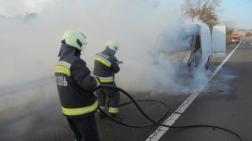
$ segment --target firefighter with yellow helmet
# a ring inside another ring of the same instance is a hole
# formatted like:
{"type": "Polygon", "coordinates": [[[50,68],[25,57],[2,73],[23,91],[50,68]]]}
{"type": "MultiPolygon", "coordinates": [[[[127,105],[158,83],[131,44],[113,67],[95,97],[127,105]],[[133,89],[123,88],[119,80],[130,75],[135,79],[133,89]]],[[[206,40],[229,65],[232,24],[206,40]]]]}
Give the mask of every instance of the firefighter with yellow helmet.
{"type": "Polygon", "coordinates": [[[99,78],[94,77],[90,75],[90,71],[87,67],[86,62],[80,58],[81,52],[85,47],[87,43],[84,34],[76,30],[67,30],[63,36],[61,48],[58,57],[60,57],[59,61],[55,67],[55,74],[57,85],[59,95],[62,108],[63,115],[66,116],[68,122],[70,127],[74,133],[74,137],[76,141],[82,141],[83,138],[86,141],[99,141],[97,126],[95,116],[95,112],[97,111],[98,105],[97,99],[93,92],[96,88],[100,86],[99,78]]]}
{"type": "MultiPolygon", "coordinates": [[[[94,65],[95,63],[94,68],[93,74],[99,78],[101,83],[101,84],[105,84],[117,86],[116,85],[114,81],[114,74],[119,72],[120,71],[119,62],[115,56],[115,54],[118,50],[119,48],[119,44],[117,41],[113,40],[109,40],[106,45],[106,46],[105,50],[97,54],[96,55],[94,65]]],[[[106,99],[108,96],[109,100],[109,111],[110,115],[120,121],[122,121],[122,116],[118,116],[118,107],[120,96],[119,91],[114,89],[105,88],[101,88],[96,90],[97,98],[99,103],[99,107],[104,110],[105,109],[106,99]]],[[[104,115],[100,112],[98,112],[98,118],[102,118],[106,115],[104,115]]]]}

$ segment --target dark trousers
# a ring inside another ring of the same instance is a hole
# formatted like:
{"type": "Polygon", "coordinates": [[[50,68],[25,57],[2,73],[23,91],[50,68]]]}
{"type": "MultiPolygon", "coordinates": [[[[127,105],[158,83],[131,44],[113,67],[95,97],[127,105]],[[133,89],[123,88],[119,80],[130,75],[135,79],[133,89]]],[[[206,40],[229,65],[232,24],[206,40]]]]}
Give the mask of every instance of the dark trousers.
{"type": "MultiPolygon", "coordinates": [[[[100,106],[105,106],[106,102],[106,98],[108,95],[109,101],[109,107],[112,107],[117,108],[119,103],[120,95],[118,90],[109,88],[100,88],[102,89],[98,89],[96,90],[97,98],[99,105],[100,106]]],[[[102,83],[100,84],[104,84],[116,86],[117,85],[113,82],[108,82],[110,83],[102,83]]]]}
{"type": "Polygon", "coordinates": [[[93,115],[86,117],[82,118],[78,118],[74,119],[67,118],[68,124],[69,122],[70,127],[74,133],[74,137],[76,140],[77,141],[82,141],[83,138],[84,140],[85,141],[100,141],[99,138],[97,127],[95,116],[94,113],[93,115]]]}

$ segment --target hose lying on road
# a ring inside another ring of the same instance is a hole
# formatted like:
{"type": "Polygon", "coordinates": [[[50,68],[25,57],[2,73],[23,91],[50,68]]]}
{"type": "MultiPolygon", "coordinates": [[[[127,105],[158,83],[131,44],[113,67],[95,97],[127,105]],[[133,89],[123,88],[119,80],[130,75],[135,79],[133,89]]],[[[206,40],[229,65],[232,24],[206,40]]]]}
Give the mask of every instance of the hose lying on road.
{"type": "MultiPolygon", "coordinates": [[[[137,103],[132,97],[131,95],[130,95],[124,90],[118,87],[110,85],[106,85],[104,84],[99,86],[101,87],[99,88],[107,88],[116,89],[120,91],[126,95],[135,105],[138,109],[146,118],[152,122],[152,124],[145,125],[131,125],[121,122],[114,118],[109,115],[100,108],[98,107],[101,112],[114,121],[120,124],[127,126],[133,127],[140,128],[152,125],[153,124],[155,124],[166,127],[173,128],[186,128],[203,127],[208,127],[220,129],[231,133],[237,136],[241,141],[245,141],[240,135],[231,130],[216,126],[210,125],[191,125],[177,126],[173,126],[165,125],[158,122],[161,120],[166,116],[168,112],[166,113],[165,114],[162,118],[157,121],[156,121],[152,119],[143,112],[143,111],[137,103]]],[[[149,101],[151,101],[150,99],[149,101]]]]}
{"type": "MultiPolygon", "coordinates": [[[[166,109],[166,111],[161,118],[160,118],[155,122],[158,122],[165,118],[165,117],[169,112],[169,107],[164,103],[160,101],[152,100],[135,100],[135,102],[139,102],[146,101],[155,102],[163,104],[165,106],[166,106],[167,111],[166,109]]],[[[120,124],[122,124],[126,126],[138,128],[141,128],[149,126],[154,124],[156,124],[152,122],[152,123],[144,125],[135,125],[127,124],[119,121],[115,121],[118,122],[120,124]]],[[[120,107],[128,104],[133,103],[132,100],[131,102],[127,102],[119,105],[118,107],[120,107]]],[[[103,114],[106,114],[110,119],[114,120],[114,118],[109,115],[105,113],[103,114]]],[[[108,103],[109,105],[109,102],[108,103]]]]}

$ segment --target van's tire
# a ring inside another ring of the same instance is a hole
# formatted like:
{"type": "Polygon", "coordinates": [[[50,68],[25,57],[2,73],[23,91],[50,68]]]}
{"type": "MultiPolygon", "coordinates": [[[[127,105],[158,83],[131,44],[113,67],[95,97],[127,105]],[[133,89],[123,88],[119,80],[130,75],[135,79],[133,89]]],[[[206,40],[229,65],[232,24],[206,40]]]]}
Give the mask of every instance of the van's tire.
{"type": "Polygon", "coordinates": [[[208,56],[208,59],[206,63],[205,68],[207,71],[209,68],[209,64],[210,58],[208,56]]]}

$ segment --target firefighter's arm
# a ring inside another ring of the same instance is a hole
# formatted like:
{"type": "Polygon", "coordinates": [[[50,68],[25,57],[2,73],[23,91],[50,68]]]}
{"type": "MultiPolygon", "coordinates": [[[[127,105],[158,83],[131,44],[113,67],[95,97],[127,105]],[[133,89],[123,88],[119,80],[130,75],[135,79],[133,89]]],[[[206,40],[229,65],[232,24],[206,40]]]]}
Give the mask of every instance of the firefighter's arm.
{"type": "Polygon", "coordinates": [[[114,73],[118,73],[120,70],[119,63],[118,65],[118,61],[114,56],[111,61],[112,65],[111,64],[112,70],[114,73]]]}
{"type": "Polygon", "coordinates": [[[86,63],[85,62],[81,60],[76,60],[78,61],[73,62],[70,69],[71,73],[72,76],[79,86],[80,86],[84,89],[87,90],[91,90],[95,89],[100,86],[100,82],[99,78],[93,77],[90,75],[90,70],[86,67],[86,63]]]}

